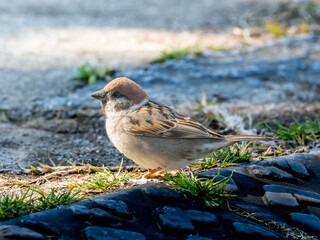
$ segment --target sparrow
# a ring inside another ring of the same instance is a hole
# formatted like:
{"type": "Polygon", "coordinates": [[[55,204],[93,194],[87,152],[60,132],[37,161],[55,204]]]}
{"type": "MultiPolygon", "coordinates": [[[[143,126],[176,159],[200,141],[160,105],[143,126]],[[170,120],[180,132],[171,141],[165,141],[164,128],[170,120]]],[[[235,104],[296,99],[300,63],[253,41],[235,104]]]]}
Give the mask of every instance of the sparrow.
{"type": "Polygon", "coordinates": [[[215,132],[198,122],[178,113],[173,109],[156,102],[150,99],[145,91],[136,82],[124,77],[120,77],[109,82],[102,90],[92,93],[91,96],[101,101],[101,105],[105,120],[105,126],[108,137],[115,147],[128,158],[145,168],[151,169],[175,170],[186,167],[191,162],[217,150],[241,141],[267,141],[273,139],[269,137],[245,135],[221,135],[215,132]]]}

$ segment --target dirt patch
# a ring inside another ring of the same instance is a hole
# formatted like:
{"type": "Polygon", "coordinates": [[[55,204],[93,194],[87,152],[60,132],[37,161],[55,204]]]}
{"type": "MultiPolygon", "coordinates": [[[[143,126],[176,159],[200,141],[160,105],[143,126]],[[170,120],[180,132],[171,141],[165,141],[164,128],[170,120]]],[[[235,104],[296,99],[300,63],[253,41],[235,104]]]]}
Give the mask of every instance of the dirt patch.
{"type": "Polygon", "coordinates": [[[231,112],[234,112],[240,115],[247,121],[249,121],[249,116],[253,120],[252,125],[262,121],[266,121],[270,126],[275,127],[275,121],[283,125],[288,127],[292,123],[294,119],[296,119],[301,122],[304,122],[306,117],[307,117],[313,120],[315,117],[320,116],[320,103],[309,104],[303,103],[299,103],[297,104],[273,104],[251,105],[242,105],[228,106],[231,112]]]}
{"type": "MultiPolygon", "coordinates": [[[[19,169],[27,167],[30,165],[35,166],[39,163],[54,165],[65,165],[71,163],[88,163],[99,166],[103,165],[112,166],[117,166],[123,157],[113,146],[107,138],[104,128],[104,120],[99,120],[100,118],[94,118],[86,119],[82,118],[70,119],[48,119],[50,120],[39,119],[33,120],[20,126],[12,124],[1,124],[0,127],[2,133],[1,140],[2,145],[1,150],[2,168],[9,169],[19,169]]],[[[125,159],[125,164],[134,164],[130,161],[125,159]]]]}
{"type": "MultiPolygon", "coordinates": [[[[22,195],[29,189],[36,189],[48,193],[53,187],[59,192],[64,192],[69,191],[71,187],[75,191],[79,191],[78,197],[90,198],[105,193],[103,190],[96,188],[88,188],[81,185],[87,185],[100,175],[96,173],[98,172],[110,171],[116,174],[119,172],[119,167],[99,167],[89,164],[85,164],[69,166],[63,166],[55,167],[43,164],[31,168],[13,172],[11,171],[7,172],[3,168],[0,173],[0,188],[1,190],[0,197],[6,195],[22,195]]],[[[142,179],[142,176],[147,173],[148,170],[138,166],[126,166],[121,169],[119,177],[125,174],[130,175],[129,179],[118,185],[107,190],[107,192],[113,192],[148,182],[163,182],[160,174],[158,178],[146,179],[142,179]]],[[[276,146],[280,146],[284,149],[280,152],[273,146],[264,157],[274,157],[283,156],[295,153],[302,153],[310,151],[310,146],[300,146],[293,148],[282,142],[277,142],[276,146]]],[[[259,161],[261,160],[260,155],[270,147],[268,146],[262,146],[262,147],[251,149],[252,162],[259,161]]],[[[196,168],[192,167],[194,173],[206,171],[209,169],[196,168]]],[[[191,169],[187,168],[183,170],[188,173],[191,169]]],[[[169,173],[174,174],[174,172],[169,173]]]]}

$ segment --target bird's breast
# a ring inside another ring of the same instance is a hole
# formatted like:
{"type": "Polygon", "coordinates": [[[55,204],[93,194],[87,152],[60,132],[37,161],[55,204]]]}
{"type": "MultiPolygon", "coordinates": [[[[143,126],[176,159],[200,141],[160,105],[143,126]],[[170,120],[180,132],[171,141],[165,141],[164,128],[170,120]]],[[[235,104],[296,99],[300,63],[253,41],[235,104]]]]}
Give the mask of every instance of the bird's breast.
{"type": "Polygon", "coordinates": [[[119,151],[123,153],[125,150],[127,142],[127,135],[125,132],[125,126],[123,126],[123,124],[122,117],[118,115],[118,116],[109,115],[109,116],[106,120],[105,125],[106,131],[109,139],[112,143],[119,151]]]}

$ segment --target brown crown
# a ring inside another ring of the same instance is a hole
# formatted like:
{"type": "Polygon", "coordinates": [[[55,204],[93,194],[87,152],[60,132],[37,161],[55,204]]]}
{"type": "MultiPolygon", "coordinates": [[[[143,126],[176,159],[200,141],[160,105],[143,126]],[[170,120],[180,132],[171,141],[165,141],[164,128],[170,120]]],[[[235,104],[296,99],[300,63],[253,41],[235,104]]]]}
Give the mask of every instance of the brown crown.
{"type": "Polygon", "coordinates": [[[149,98],[145,91],[136,83],[133,81],[125,77],[120,77],[113,80],[109,83],[103,88],[102,92],[106,93],[111,92],[118,91],[123,95],[127,97],[132,100],[134,104],[138,104],[142,102],[144,100],[149,98]]]}

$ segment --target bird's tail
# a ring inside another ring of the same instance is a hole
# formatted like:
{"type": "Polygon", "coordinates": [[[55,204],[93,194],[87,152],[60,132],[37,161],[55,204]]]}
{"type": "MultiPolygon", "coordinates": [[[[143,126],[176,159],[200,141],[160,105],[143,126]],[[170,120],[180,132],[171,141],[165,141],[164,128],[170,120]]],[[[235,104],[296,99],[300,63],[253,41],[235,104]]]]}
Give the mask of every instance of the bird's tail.
{"type": "Polygon", "coordinates": [[[223,137],[228,141],[232,142],[245,141],[270,141],[274,139],[271,137],[262,136],[246,135],[224,135],[223,137]]]}

